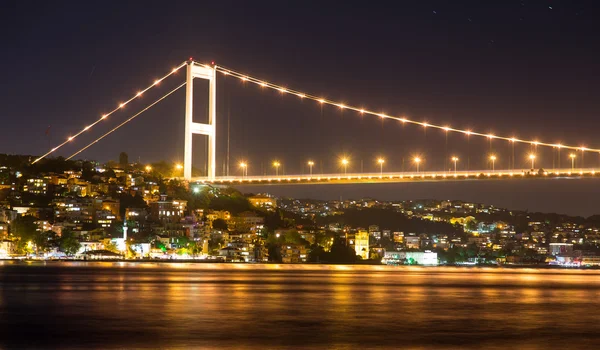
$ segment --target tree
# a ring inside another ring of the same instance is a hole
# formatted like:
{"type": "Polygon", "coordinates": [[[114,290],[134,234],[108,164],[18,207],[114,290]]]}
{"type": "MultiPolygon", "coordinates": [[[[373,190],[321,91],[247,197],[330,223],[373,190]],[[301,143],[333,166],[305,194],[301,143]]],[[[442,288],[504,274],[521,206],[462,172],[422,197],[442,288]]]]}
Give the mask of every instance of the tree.
{"type": "Polygon", "coordinates": [[[213,229],[224,231],[227,231],[228,229],[228,225],[226,221],[222,219],[218,218],[213,221],[212,224],[213,229]]]}
{"type": "Polygon", "coordinates": [[[50,230],[51,231],[40,232],[36,234],[33,241],[35,245],[37,253],[49,251],[47,250],[54,246],[56,239],[57,241],[57,236],[55,232],[50,230]]]}
{"type": "Polygon", "coordinates": [[[117,245],[112,241],[108,241],[108,242],[104,244],[104,249],[115,253],[119,252],[117,245]]]}
{"type": "Polygon", "coordinates": [[[28,215],[17,217],[12,223],[12,234],[18,239],[17,246],[17,252],[22,253],[31,253],[32,251],[33,244],[36,239],[37,233],[37,226],[35,223],[35,217],[28,215]]]}
{"type": "Polygon", "coordinates": [[[69,230],[64,230],[59,241],[59,247],[61,251],[70,256],[78,252],[81,246],[79,240],[75,236],[73,232],[69,230]]]}
{"type": "Polygon", "coordinates": [[[344,244],[344,243],[341,239],[336,237],[333,243],[329,252],[326,257],[327,261],[333,263],[353,263],[357,261],[357,256],[354,250],[344,244]]]}
{"type": "Polygon", "coordinates": [[[119,155],[119,164],[122,168],[126,168],[128,165],[129,164],[128,155],[126,152],[121,152],[119,155]]]}
{"type": "Polygon", "coordinates": [[[297,230],[293,229],[294,230],[287,230],[283,235],[284,242],[290,244],[296,244],[306,246],[310,245],[309,244],[300,234],[297,230]]]}
{"type": "Polygon", "coordinates": [[[322,246],[316,244],[311,246],[311,249],[308,256],[308,262],[319,263],[323,258],[326,254],[322,246]]]}
{"type": "Polygon", "coordinates": [[[474,220],[467,220],[465,224],[465,229],[469,231],[473,231],[477,230],[478,226],[477,227],[477,222],[474,220]]]}

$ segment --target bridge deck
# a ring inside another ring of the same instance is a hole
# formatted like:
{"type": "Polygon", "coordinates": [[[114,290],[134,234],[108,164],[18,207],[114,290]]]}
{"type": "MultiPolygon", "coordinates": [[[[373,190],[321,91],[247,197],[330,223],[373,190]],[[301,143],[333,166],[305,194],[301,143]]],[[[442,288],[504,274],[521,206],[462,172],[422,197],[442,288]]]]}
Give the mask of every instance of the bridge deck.
{"type": "Polygon", "coordinates": [[[573,169],[566,169],[540,170],[533,171],[529,169],[499,170],[486,170],[434,172],[401,172],[329,174],[262,176],[241,176],[219,177],[211,180],[206,177],[191,178],[191,182],[218,184],[269,184],[273,185],[282,184],[332,184],[355,183],[383,183],[396,182],[435,181],[491,180],[529,178],[576,178],[600,176],[600,170],[593,168],[581,168],[573,169]]]}

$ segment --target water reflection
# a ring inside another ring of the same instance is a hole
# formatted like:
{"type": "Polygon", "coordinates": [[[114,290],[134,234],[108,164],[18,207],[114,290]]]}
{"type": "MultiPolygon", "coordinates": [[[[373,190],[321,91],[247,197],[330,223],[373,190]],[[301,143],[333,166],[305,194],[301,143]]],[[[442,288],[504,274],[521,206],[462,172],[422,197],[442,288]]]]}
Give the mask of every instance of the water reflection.
{"type": "Polygon", "coordinates": [[[261,265],[122,263],[35,263],[27,265],[2,262],[0,266],[0,326],[6,348],[178,348],[253,349],[276,348],[300,349],[411,348],[454,348],[471,349],[512,347],[522,349],[540,349],[551,343],[555,347],[594,347],[600,340],[596,332],[600,312],[600,273],[596,271],[526,270],[360,266],[261,265]]]}

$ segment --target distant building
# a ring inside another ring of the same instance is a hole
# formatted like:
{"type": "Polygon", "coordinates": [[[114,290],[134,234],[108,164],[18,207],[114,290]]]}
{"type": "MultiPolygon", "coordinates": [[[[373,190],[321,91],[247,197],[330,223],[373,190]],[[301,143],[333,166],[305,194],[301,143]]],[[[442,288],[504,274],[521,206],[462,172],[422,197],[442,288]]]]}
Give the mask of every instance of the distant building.
{"type": "Polygon", "coordinates": [[[23,185],[23,192],[40,195],[45,195],[47,194],[48,184],[48,179],[42,178],[29,178],[31,179],[27,179],[27,181],[25,185],[23,185]]]}
{"type": "Polygon", "coordinates": [[[397,232],[393,232],[393,241],[396,243],[403,243],[404,241],[404,234],[405,233],[396,231],[397,232]]]}
{"type": "Polygon", "coordinates": [[[389,265],[407,264],[414,265],[423,265],[434,266],[439,264],[437,254],[436,252],[426,251],[422,252],[390,251],[386,251],[382,262],[389,265]]]}
{"type": "Polygon", "coordinates": [[[120,202],[115,200],[110,199],[106,199],[102,201],[102,209],[106,211],[110,211],[117,219],[120,219],[120,202]]]}
{"type": "Polygon", "coordinates": [[[96,221],[97,225],[103,228],[110,228],[114,224],[117,219],[116,215],[109,210],[100,210],[96,212],[96,221]]]}
{"type": "Polygon", "coordinates": [[[280,252],[282,259],[282,263],[302,263],[307,261],[308,255],[306,247],[303,246],[303,245],[288,244],[281,246],[280,252]]]}
{"type": "Polygon", "coordinates": [[[152,202],[151,201],[150,206],[151,218],[156,221],[177,223],[183,217],[185,212],[187,208],[187,201],[174,199],[172,200],[168,200],[166,195],[161,195],[160,201],[152,202]]]}
{"type": "Polygon", "coordinates": [[[405,247],[409,249],[419,249],[420,247],[420,240],[421,240],[419,236],[405,236],[404,239],[405,247]]]}
{"type": "Polygon", "coordinates": [[[359,230],[355,235],[354,247],[355,249],[356,255],[362,256],[360,257],[365,260],[369,259],[369,232],[364,230],[359,230]]]}
{"type": "Polygon", "coordinates": [[[558,255],[569,255],[573,253],[573,244],[569,243],[550,243],[549,246],[550,250],[550,254],[555,256],[558,255]]]}
{"type": "Polygon", "coordinates": [[[253,212],[247,211],[241,213],[237,216],[230,219],[229,222],[233,229],[245,232],[251,231],[255,232],[262,229],[264,222],[264,218],[260,216],[253,212]]]}
{"type": "Polygon", "coordinates": [[[249,197],[248,198],[248,199],[252,205],[256,207],[269,209],[273,209],[277,208],[277,199],[271,196],[262,194],[261,194],[249,197]]]}

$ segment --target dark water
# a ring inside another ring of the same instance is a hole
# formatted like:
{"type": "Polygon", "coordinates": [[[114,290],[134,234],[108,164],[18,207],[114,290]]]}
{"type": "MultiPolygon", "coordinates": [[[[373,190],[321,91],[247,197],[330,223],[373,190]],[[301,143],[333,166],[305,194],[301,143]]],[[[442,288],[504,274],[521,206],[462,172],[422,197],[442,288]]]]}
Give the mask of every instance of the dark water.
{"type": "Polygon", "coordinates": [[[475,269],[459,268],[397,268],[379,267],[251,265],[95,263],[6,263],[0,266],[0,343],[3,348],[65,348],[124,349],[145,348],[186,349],[191,348],[228,349],[358,349],[397,348],[420,349],[438,348],[467,349],[496,348],[531,349],[600,348],[600,272],[584,271],[475,269]]]}

